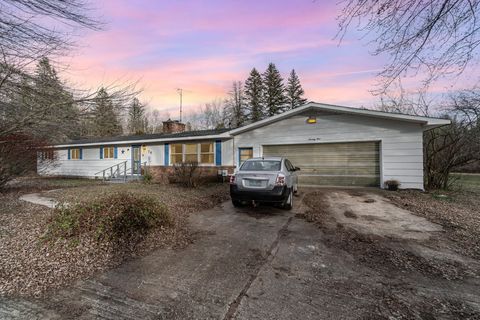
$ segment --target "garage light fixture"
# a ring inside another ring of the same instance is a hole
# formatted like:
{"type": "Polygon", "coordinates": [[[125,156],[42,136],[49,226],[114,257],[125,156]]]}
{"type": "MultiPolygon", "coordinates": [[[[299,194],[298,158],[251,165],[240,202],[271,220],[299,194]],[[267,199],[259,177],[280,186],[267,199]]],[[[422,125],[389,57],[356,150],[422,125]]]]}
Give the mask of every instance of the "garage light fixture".
{"type": "Polygon", "coordinates": [[[307,124],[313,124],[317,123],[316,117],[314,116],[309,116],[307,120],[306,121],[307,124]]]}

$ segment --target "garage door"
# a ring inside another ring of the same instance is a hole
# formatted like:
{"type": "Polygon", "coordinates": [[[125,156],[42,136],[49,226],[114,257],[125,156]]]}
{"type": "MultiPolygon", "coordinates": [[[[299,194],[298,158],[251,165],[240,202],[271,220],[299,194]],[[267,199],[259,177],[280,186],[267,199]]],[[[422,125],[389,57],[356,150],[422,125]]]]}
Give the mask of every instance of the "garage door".
{"type": "Polygon", "coordinates": [[[379,157],[379,142],[353,142],[351,143],[335,143],[292,145],[264,145],[263,150],[264,156],[285,156],[291,161],[293,165],[302,168],[299,172],[299,184],[304,185],[359,186],[379,186],[380,182],[379,157]]]}

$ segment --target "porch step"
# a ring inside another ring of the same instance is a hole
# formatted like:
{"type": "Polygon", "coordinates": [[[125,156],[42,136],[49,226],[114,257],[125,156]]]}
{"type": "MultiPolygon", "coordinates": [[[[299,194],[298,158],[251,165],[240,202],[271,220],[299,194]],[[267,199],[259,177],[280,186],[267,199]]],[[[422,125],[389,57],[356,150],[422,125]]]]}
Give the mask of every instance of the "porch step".
{"type": "Polygon", "coordinates": [[[115,177],[107,179],[106,182],[111,183],[124,183],[132,181],[139,181],[143,180],[143,176],[127,176],[126,179],[123,177],[115,177]]]}

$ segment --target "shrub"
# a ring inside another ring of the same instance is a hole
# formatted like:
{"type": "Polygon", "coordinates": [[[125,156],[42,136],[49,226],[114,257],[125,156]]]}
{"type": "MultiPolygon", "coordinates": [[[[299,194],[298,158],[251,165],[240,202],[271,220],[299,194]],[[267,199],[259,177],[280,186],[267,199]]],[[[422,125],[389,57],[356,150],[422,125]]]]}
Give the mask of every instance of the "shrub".
{"type": "Polygon", "coordinates": [[[386,180],[384,183],[388,190],[395,191],[397,191],[399,187],[401,184],[398,180],[394,180],[393,179],[389,180],[386,180]]]}
{"type": "Polygon", "coordinates": [[[193,188],[199,185],[200,178],[200,174],[199,169],[198,162],[184,162],[178,163],[173,165],[174,171],[174,182],[178,183],[186,187],[193,188]]]}
{"type": "Polygon", "coordinates": [[[162,226],[172,226],[173,220],[165,205],[151,197],[135,195],[127,193],[118,193],[120,194],[107,195],[90,202],[71,205],[60,205],[55,209],[55,213],[50,223],[47,234],[54,238],[65,238],[78,237],[83,234],[89,234],[99,241],[111,241],[117,243],[134,243],[142,238],[150,229],[162,226]]]}
{"type": "Polygon", "coordinates": [[[150,170],[146,170],[143,175],[143,182],[147,184],[148,184],[152,183],[153,177],[151,173],[150,174],[150,170]]]}

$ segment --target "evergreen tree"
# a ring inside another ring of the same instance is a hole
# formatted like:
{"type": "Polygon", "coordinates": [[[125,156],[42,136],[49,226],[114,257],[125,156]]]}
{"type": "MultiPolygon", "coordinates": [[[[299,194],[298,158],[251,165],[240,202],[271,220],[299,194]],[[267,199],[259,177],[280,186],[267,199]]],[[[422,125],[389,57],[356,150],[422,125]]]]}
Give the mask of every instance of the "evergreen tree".
{"type": "Polygon", "coordinates": [[[263,81],[265,88],[264,100],[264,104],[266,109],[266,116],[272,116],[280,113],[283,111],[283,107],[286,101],[285,98],[285,90],[282,77],[275,65],[272,63],[270,63],[267,68],[263,75],[263,81]]]}
{"type": "Polygon", "coordinates": [[[302,87],[299,79],[294,69],[292,69],[288,81],[286,91],[286,100],[289,110],[294,109],[306,103],[308,101],[304,97],[304,91],[302,87]]]}
{"type": "Polygon", "coordinates": [[[134,98],[132,103],[130,106],[128,114],[129,115],[128,122],[128,129],[130,134],[137,134],[135,135],[145,134],[147,126],[147,120],[145,114],[145,106],[139,102],[138,98],[134,98]]]}
{"type": "Polygon", "coordinates": [[[264,87],[261,75],[254,67],[250,73],[249,77],[245,82],[245,97],[250,113],[248,118],[253,122],[259,121],[264,118],[265,112],[263,103],[264,87]]]}
{"type": "Polygon", "coordinates": [[[93,135],[101,137],[121,135],[122,133],[122,128],[116,111],[114,105],[105,89],[101,88],[98,92],[96,97],[94,106],[92,112],[92,123],[93,127],[92,130],[93,135]]]}
{"type": "Polygon", "coordinates": [[[34,133],[35,138],[47,140],[51,142],[58,142],[74,136],[78,135],[78,125],[79,111],[73,102],[73,98],[71,93],[67,91],[57,75],[55,70],[47,58],[42,58],[38,63],[33,75],[21,74],[18,89],[8,96],[9,101],[16,108],[8,108],[6,114],[12,122],[21,122],[32,121],[29,125],[30,131],[34,133]],[[36,121],[30,120],[33,116],[37,117],[36,121]]]}

